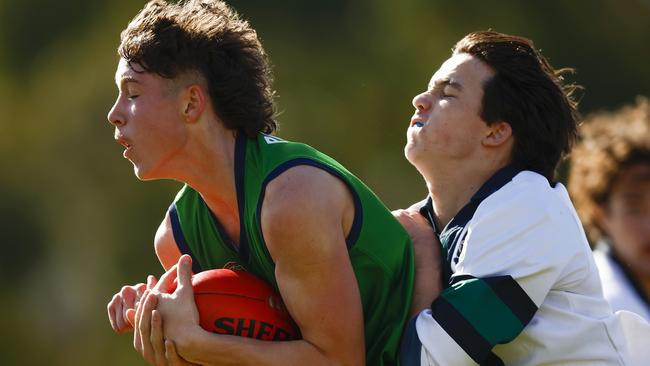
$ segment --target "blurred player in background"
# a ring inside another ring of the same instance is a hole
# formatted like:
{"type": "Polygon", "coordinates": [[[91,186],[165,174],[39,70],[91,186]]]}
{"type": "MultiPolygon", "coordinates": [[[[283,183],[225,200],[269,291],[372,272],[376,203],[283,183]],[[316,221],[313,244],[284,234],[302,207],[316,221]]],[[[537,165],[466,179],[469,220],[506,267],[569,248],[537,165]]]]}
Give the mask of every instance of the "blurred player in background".
{"type": "MultiPolygon", "coordinates": [[[[424,217],[439,237],[444,258],[439,276],[429,276],[430,289],[423,308],[407,327],[401,355],[402,365],[443,365],[640,364],[650,359],[647,343],[650,331],[641,318],[632,313],[614,315],[603,296],[596,266],[582,228],[565,188],[554,180],[555,169],[562,156],[569,152],[577,130],[576,104],[572,95],[577,87],[564,82],[561,70],[554,70],[528,39],[490,31],[471,33],[457,43],[451,56],[432,77],[426,90],[412,99],[415,113],[408,128],[405,155],[426,180],[429,197],[401,214],[413,218],[414,224],[424,217]]],[[[419,273],[415,282],[427,281],[419,273]]]]}
{"type": "Polygon", "coordinates": [[[173,295],[163,295],[152,276],[146,285],[125,286],[108,304],[109,321],[116,332],[130,331],[135,323],[134,346],[150,364],[162,365],[172,362],[204,364],[301,365],[341,364],[350,365],[395,365],[401,334],[407,319],[413,291],[414,265],[413,248],[407,233],[380,201],[362,182],[331,158],[303,144],[289,142],[270,135],[276,128],[269,64],[255,31],[221,0],[196,0],[174,3],[156,0],[149,2],[122,33],[116,79],[120,93],[107,118],[115,128],[115,139],[125,147],[124,156],[132,163],[138,179],[173,179],[185,183],[163,219],[155,238],[155,251],[166,270],[179,263],[179,288],[173,295]],[[301,341],[267,342],[254,339],[209,333],[200,327],[192,292],[188,285],[190,258],[181,254],[189,254],[194,273],[234,262],[276,287],[302,334],[301,341]]]}
{"type": "Polygon", "coordinates": [[[617,111],[597,113],[587,119],[581,127],[582,140],[572,154],[569,190],[588,235],[595,245],[594,253],[603,285],[604,294],[614,310],[628,310],[638,313],[650,321],[650,102],[645,98],[639,98],[634,105],[626,106],[617,111]]]}

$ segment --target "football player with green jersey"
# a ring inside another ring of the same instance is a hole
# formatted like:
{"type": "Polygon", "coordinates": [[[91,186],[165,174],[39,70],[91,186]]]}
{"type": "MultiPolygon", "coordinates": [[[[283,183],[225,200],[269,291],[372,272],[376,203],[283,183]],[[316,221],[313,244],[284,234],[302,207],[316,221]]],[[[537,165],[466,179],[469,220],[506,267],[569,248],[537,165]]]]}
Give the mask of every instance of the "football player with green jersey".
{"type": "Polygon", "coordinates": [[[362,182],[333,159],[304,144],[285,141],[276,137],[260,133],[254,140],[238,133],[235,144],[234,168],[240,221],[240,240],[236,241],[228,236],[218,218],[213,215],[200,193],[186,185],[179,193],[168,211],[174,239],[180,251],[192,257],[193,272],[214,268],[221,268],[230,263],[236,263],[277,287],[274,262],[267,248],[261,222],[261,215],[267,186],[277,177],[297,166],[311,166],[325,171],[341,180],[351,193],[354,206],[354,216],[345,241],[354,273],[358,284],[364,315],[366,362],[373,365],[394,364],[401,333],[392,330],[402,328],[408,314],[407,300],[411,297],[413,278],[412,251],[407,234],[381,202],[362,182]]]}
{"type": "Polygon", "coordinates": [[[222,1],[186,1],[177,4],[154,0],[147,4],[122,33],[116,77],[119,95],[107,118],[115,128],[115,139],[125,147],[124,155],[133,165],[136,176],[142,180],[173,179],[185,183],[156,233],[154,249],[167,272],[158,284],[151,275],[146,285],[125,286],[108,304],[109,321],[117,333],[134,329],[134,346],[147,362],[157,365],[219,364],[256,365],[318,365],[322,364],[381,365],[397,364],[400,337],[408,316],[414,285],[414,255],[410,237],[379,200],[364,184],[334,160],[307,146],[285,141],[270,135],[275,130],[270,73],[266,57],[254,30],[222,1]],[[190,272],[222,267],[233,261],[275,286],[301,332],[302,340],[274,342],[209,333],[200,327],[190,281],[190,272]],[[172,295],[161,290],[177,275],[178,287],[172,295]]]}

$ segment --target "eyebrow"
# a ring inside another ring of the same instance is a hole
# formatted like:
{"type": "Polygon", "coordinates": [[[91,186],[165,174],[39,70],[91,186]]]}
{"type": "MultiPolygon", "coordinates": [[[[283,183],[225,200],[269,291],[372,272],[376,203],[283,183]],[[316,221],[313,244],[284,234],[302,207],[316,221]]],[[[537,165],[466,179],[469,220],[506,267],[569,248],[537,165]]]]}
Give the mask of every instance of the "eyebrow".
{"type": "Polygon", "coordinates": [[[139,81],[133,77],[131,76],[122,76],[120,79],[120,84],[130,83],[131,82],[135,83],[139,83],[139,81]]]}
{"type": "Polygon", "coordinates": [[[439,89],[448,86],[452,87],[460,91],[462,91],[463,88],[461,84],[456,81],[451,79],[452,78],[446,78],[442,79],[434,80],[433,87],[430,83],[429,85],[429,89],[439,89]]]}

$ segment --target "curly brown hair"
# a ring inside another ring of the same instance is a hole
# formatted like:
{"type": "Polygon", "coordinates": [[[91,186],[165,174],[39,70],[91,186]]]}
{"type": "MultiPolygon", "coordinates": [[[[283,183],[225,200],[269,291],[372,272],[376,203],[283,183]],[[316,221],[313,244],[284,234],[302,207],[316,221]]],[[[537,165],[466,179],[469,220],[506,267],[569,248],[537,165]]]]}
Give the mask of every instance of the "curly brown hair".
{"type": "Polygon", "coordinates": [[[277,127],[273,102],[272,75],[267,57],[254,29],[224,2],[217,0],[190,0],[173,3],[161,0],[152,0],[137,14],[122,33],[118,53],[126,61],[140,65],[147,72],[152,72],[170,80],[189,73],[198,73],[205,80],[212,105],[225,126],[230,129],[241,129],[250,137],[254,137],[258,132],[273,133],[277,127]]]}
{"type": "Polygon", "coordinates": [[[556,168],[560,160],[569,153],[577,135],[577,123],[579,116],[574,92],[582,88],[578,85],[565,83],[563,75],[573,69],[554,69],[540,51],[536,50],[532,41],[522,37],[491,31],[481,31],[468,34],[453,47],[453,54],[466,53],[472,55],[491,67],[496,74],[485,83],[482,104],[481,118],[489,125],[500,120],[510,124],[515,138],[512,156],[512,164],[522,169],[532,170],[553,181],[556,168]]]}
{"type": "Polygon", "coordinates": [[[588,117],[580,127],[581,141],[576,147],[571,156],[571,167],[568,188],[582,222],[592,244],[607,235],[596,218],[596,213],[599,207],[603,207],[607,204],[613,186],[621,171],[632,165],[641,164],[650,164],[650,103],[646,97],[638,97],[636,103],[612,112],[599,112],[588,117]]]}

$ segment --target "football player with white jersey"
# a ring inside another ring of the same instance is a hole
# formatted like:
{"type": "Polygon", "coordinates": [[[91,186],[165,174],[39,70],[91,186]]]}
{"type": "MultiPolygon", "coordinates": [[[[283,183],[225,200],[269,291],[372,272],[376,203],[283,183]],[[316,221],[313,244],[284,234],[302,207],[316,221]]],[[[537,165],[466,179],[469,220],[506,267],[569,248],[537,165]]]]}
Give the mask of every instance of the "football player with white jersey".
{"type": "Polygon", "coordinates": [[[412,99],[415,112],[407,131],[406,157],[418,170],[426,182],[429,194],[425,200],[396,213],[416,243],[416,286],[414,315],[404,334],[401,352],[401,365],[650,365],[650,326],[634,313],[613,313],[604,298],[597,269],[581,225],[564,186],[554,181],[554,172],[559,161],[570,149],[577,133],[577,106],[572,93],[579,87],[565,83],[562,70],[555,70],[528,39],[495,32],[472,32],[457,43],[451,56],[432,77],[426,90],[412,99]]]}

